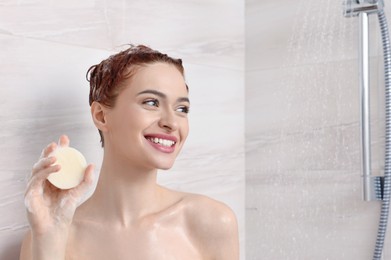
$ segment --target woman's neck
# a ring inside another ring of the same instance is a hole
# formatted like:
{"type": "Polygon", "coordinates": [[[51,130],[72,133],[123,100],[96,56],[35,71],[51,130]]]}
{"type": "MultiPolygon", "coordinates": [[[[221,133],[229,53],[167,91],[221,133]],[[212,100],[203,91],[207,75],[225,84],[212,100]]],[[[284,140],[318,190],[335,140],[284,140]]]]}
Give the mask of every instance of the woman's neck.
{"type": "Polygon", "coordinates": [[[92,196],[86,203],[86,207],[91,210],[99,210],[99,216],[113,223],[117,223],[122,226],[126,226],[130,225],[146,215],[150,214],[159,210],[162,188],[156,184],[157,173],[156,169],[147,170],[140,167],[135,167],[129,163],[108,156],[104,156],[101,171],[95,192],[92,196]]]}

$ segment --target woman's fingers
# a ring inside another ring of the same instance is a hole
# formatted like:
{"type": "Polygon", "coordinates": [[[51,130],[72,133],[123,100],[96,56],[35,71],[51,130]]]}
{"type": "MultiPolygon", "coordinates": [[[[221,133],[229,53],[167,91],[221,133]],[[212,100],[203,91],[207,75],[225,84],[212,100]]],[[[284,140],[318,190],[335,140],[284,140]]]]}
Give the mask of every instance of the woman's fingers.
{"type": "Polygon", "coordinates": [[[51,143],[46,147],[42,150],[41,154],[40,159],[47,157],[56,149],[57,145],[57,144],[53,142],[51,143]]]}
{"type": "Polygon", "coordinates": [[[92,188],[93,180],[94,165],[93,164],[89,164],[86,169],[84,173],[84,177],[82,181],[79,185],[74,188],[73,193],[77,198],[78,196],[78,204],[84,197],[88,191],[92,188]]]}
{"type": "Polygon", "coordinates": [[[58,165],[52,165],[56,162],[56,158],[53,156],[49,156],[57,147],[56,143],[52,142],[45,147],[42,151],[40,158],[34,165],[31,172],[31,176],[27,186],[26,192],[26,196],[33,194],[40,193],[42,192],[47,178],[50,174],[59,171],[61,167],[58,165]]]}
{"type": "Polygon", "coordinates": [[[69,190],[64,195],[61,201],[61,205],[59,206],[63,207],[65,206],[67,207],[76,209],[86,198],[87,193],[91,188],[92,190],[93,179],[93,175],[94,165],[90,164],[86,169],[84,175],[84,177],[81,183],[77,186],[76,187],[69,190]]]}
{"type": "Polygon", "coordinates": [[[61,166],[59,165],[49,165],[49,166],[38,168],[40,169],[35,171],[37,172],[34,172],[28,184],[28,190],[40,187],[44,187],[43,186],[48,176],[53,173],[58,172],[61,168],[61,166]]]}
{"type": "Polygon", "coordinates": [[[56,159],[55,157],[43,157],[45,158],[41,158],[37,163],[35,163],[32,169],[32,175],[34,175],[45,168],[55,163],[56,159]]]}
{"type": "Polygon", "coordinates": [[[62,147],[66,147],[69,146],[70,141],[68,137],[68,136],[65,135],[61,135],[59,139],[59,140],[58,144],[62,147]]]}
{"type": "MultiPolygon", "coordinates": [[[[47,157],[57,148],[57,144],[53,142],[48,145],[48,146],[44,148],[41,154],[40,159],[43,158],[47,157]]],[[[67,135],[61,135],[58,142],[58,145],[63,146],[69,146],[70,141],[67,135]]]]}
{"type": "Polygon", "coordinates": [[[74,188],[81,194],[83,194],[88,191],[93,183],[93,177],[94,167],[96,167],[92,164],[89,164],[86,169],[84,175],[84,177],[81,183],[77,186],[74,188]]]}
{"type": "MultiPolygon", "coordinates": [[[[49,144],[42,150],[40,158],[38,162],[33,166],[32,175],[44,168],[54,163],[55,162],[55,158],[50,156],[54,151],[57,147],[56,143],[53,142],[49,144]]],[[[63,146],[69,146],[69,139],[66,135],[62,135],[59,139],[58,145],[63,146]]]]}

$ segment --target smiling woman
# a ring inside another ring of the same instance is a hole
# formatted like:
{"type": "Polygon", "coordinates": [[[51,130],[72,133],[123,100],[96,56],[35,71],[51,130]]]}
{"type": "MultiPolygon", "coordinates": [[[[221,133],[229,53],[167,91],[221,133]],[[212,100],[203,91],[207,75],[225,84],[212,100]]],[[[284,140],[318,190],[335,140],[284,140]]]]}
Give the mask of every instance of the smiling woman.
{"type": "MultiPolygon", "coordinates": [[[[151,260],[168,259],[195,260],[200,259],[235,260],[239,259],[238,235],[236,218],[231,209],[224,204],[204,196],[170,190],[157,184],[157,169],[170,169],[183,146],[189,132],[188,115],[190,103],[181,60],[173,58],[144,46],[133,46],[128,49],[112,56],[98,64],[91,67],[88,74],[90,83],[90,100],[92,120],[99,131],[104,152],[103,162],[96,190],[87,201],[79,205],[82,198],[92,187],[93,166],[89,165],[86,169],[83,181],[73,189],[62,190],[51,185],[46,179],[49,175],[61,169],[55,162],[56,158],[50,155],[56,148],[57,144],[51,143],[43,150],[41,158],[34,166],[25,197],[30,230],[23,242],[20,259],[49,260],[70,259],[134,259],[151,260]]],[[[60,136],[59,146],[69,146],[68,136],[60,136]]]]}

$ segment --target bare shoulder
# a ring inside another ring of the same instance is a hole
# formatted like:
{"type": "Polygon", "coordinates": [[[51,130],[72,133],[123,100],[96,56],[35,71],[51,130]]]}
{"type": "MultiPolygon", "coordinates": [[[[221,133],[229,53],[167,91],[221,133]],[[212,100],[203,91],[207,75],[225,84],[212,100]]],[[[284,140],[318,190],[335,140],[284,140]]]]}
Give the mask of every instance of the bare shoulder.
{"type": "Polygon", "coordinates": [[[211,228],[214,229],[224,228],[221,232],[232,226],[236,226],[236,217],[232,209],[225,204],[219,201],[213,199],[209,197],[202,195],[186,193],[183,198],[183,201],[186,205],[186,210],[187,218],[190,224],[197,225],[199,229],[203,226],[209,229],[211,228]]]}
{"type": "Polygon", "coordinates": [[[223,203],[203,195],[191,194],[184,194],[183,201],[185,208],[186,219],[191,236],[196,240],[200,247],[210,255],[212,259],[239,259],[238,226],[236,216],[230,207],[223,203]]]}
{"type": "Polygon", "coordinates": [[[23,241],[22,242],[20,253],[20,256],[19,260],[27,260],[31,259],[31,255],[32,253],[31,248],[32,244],[31,235],[31,231],[29,230],[24,237],[23,241]]]}

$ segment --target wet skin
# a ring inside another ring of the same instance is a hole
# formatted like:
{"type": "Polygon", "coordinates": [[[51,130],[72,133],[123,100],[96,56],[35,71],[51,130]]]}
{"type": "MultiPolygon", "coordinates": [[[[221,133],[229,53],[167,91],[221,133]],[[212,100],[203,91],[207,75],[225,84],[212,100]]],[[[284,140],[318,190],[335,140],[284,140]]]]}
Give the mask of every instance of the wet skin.
{"type": "MultiPolygon", "coordinates": [[[[187,113],[189,105],[188,94],[183,76],[174,66],[163,63],[155,63],[140,68],[119,95],[115,107],[109,108],[95,102],[91,108],[92,117],[97,128],[101,130],[105,139],[104,156],[98,183],[95,192],[85,203],[78,207],[76,203],[72,203],[56,213],[70,213],[55,225],[51,224],[57,216],[55,212],[47,217],[49,221],[41,221],[40,208],[55,207],[54,202],[48,206],[38,203],[35,197],[29,197],[33,190],[47,184],[41,181],[29,186],[26,197],[34,206],[31,210],[37,213],[28,213],[32,232],[27,235],[22,247],[21,259],[68,259],[93,260],[106,259],[163,260],[174,259],[187,260],[208,259],[235,260],[239,259],[238,233],[235,215],[226,205],[204,196],[174,191],[156,184],[157,170],[171,168],[186,139],[189,131],[187,113]]],[[[48,164],[40,164],[35,170],[36,174],[44,176],[43,171],[57,171],[53,169],[48,170],[48,164]]],[[[90,172],[87,172],[85,181],[82,185],[91,187],[90,172]]],[[[65,136],[61,142],[70,143],[65,136]]],[[[45,192],[42,196],[55,196],[45,192]]],[[[43,159],[49,151],[43,151],[43,159]]]]}

